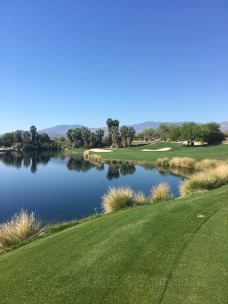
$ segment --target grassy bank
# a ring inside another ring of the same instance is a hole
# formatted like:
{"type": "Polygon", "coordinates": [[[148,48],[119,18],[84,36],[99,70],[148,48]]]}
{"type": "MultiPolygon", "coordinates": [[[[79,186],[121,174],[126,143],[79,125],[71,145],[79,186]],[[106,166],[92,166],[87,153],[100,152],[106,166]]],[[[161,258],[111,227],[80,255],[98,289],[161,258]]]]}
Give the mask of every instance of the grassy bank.
{"type": "Polygon", "coordinates": [[[129,209],[88,221],[32,243],[0,256],[0,270],[1,276],[0,285],[1,303],[135,303],[188,303],[226,303],[228,297],[227,282],[228,278],[227,267],[228,236],[226,232],[228,223],[228,207],[227,203],[228,185],[210,192],[195,194],[189,197],[147,206],[129,209]]]}
{"type": "Polygon", "coordinates": [[[214,146],[204,147],[187,147],[180,144],[167,142],[159,142],[153,144],[136,146],[120,149],[115,149],[110,153],[95,153],[102,156],[105,161],[117,160],[118,161],[126,161],[135,163],[150,164],[154,164],[157,159],[164,157],[170,158],[179,157],[190,157],[196,159],[194,160],[211,159],[224,160],[228,158],[228,144],[223,144],[214,146]],[[171,150],[163,152],[159,151],[147,152],[141,151],[144,149],[152,149],[154,150],[164,148],[166,148],[171,146],[171,150]]]}

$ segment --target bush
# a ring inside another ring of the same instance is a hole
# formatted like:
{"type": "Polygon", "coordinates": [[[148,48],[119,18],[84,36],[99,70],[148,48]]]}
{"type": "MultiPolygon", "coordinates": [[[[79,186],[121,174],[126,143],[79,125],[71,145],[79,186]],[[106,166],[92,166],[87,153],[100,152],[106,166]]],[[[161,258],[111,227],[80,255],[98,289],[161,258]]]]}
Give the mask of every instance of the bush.
{"type": "Polygon", "coordinates": [[[134,203],[138,206],[144,205],[149,203],[149,199],[145,196],[143,192],[138,192],[134,194],[134,203]]]}
{"type": "Polygon", "coordinates": [[[156,165],[160,167],[169,167],[169,159],[167,158],[160,158],[156,161],[156,165]]]}
{"type": "Polygon", "coordinates": [[[87,153],[87,152],[86,150],[83,154],[85,159],[88,160],[93,161],[91,162],[95,162],[98,163],[103,161],[101,160],[103,160],[101,156],[97,154],[93,154],[87,153]]]}
{"type": "Polygon", "coordinates": [[[168,200],[172,198],[172,194],[171,194],[169,185],[166,183],[162,183],[157,186],[152,188],[151,193],[151,201],[154,202],[160,201],[163,200],[168,200]]]}
{"type": "Polygon", "coordinates": [[[190,169],[194,169],[195,164],[195,160],[192,158],[187,157],[183,158],[175,157],[176,158],[172,158],[169,162],[170,167],[173,168],[181,168],[190,169]]]}
{"type": "Polygon", "coordinates": [[[133,206],[134,202],[134,193],[132,189],[128,187],[120,187],[118,188],[110,188],[108,192],[102,197],[103,203],[103,208],[105,212],[105,213],[109,213],[120,210],[120,209],[128,207],[133,206]]]}
{"type": "Polygon", "coordinates": [[[5,249],[14,245],[29,237],[39,231],[40,227],[40,223],[36,218],[34,213],[30,213],[30,214],[26,211],[22,210],[19,214],[15,214],[9,221],[1,225],[0,226],[0,247],[1,249],[5,249]]]}
{"type": "Polygon", "coordinates": [[[195,169],[199,171],[202,171],[207,169],[214,168],[217,166],[219,162],[216,160],[209,159],[205,159],[199,162],[195,163],[195,169]]]}
{"type": "Polygon", "coordinates": [[[223,185],[228,184],[228,167],[225,163],[215,168],[201,172],[197,173],[193,175],[188,179],[183,182],[180,188],[181,196],[185,196],[192,193],[201,191],[205,191],[217,188],[223,185]]]}

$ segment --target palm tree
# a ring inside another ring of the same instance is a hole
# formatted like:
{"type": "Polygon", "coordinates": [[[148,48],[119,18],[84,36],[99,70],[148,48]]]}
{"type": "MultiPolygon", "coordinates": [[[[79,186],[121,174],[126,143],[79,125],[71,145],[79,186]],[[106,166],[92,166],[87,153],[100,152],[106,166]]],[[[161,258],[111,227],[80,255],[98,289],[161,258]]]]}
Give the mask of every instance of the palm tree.
{"type": "Polygon", "coordinates": [[[119,131],[118,127],[114,126],[111,129],[112,144],[112,148],[113,147],[119,148],[120,138],[119,131]]]}
{"type": "Polygon", "coordinates": [[[32,139],[32,143],[34,143],[37,131],[36,127],[34,125],[30,127],[30,131],[32,139]]]}
{"type": "Polygon", "coordinates": [[[120,129],[121,142],[123,147],[126,147],[128,143],[127,138],[128,140],[128,127],[124,126],[123,125],[120,129]]]}
{"type": "Polygon", "coordinates": [[[89,129],[84,127],[82,129],[81,127],[81,132],[83,143],[84,141],[84,145],[85,149],[87,147],[89,147],[90,143],[90,139],[91,133],[89,129]]]}
{"type": "Polygon", "coordinates": [[[127,145],[130,146],[135,137],[136,132],[134,128],[132,127],[127,127],[127,145]]]}
{"type": "Polygon", "coordinates": [[[102,139],[104,135],[104,130],[102,129],[97,129],[95,135],[96,133],[96,139],[99,147],[101,147],[102,143],[102,139]]]}

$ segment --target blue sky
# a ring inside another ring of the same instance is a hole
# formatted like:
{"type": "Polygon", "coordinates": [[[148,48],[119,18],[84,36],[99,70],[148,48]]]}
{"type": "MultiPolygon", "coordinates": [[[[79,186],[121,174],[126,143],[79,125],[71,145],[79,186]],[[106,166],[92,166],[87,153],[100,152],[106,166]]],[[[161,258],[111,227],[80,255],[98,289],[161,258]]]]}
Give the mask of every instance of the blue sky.
{"type": "Polygon", "coordinates": [[[118,118],[121,122],[128,124],[150,120],[159,121],[219,121],[228,120],[228,15],[228,0],[62,0],[0,0],[0,133],[14,129],[28,129],[32,123],[41,128],[62,124],[78,123],[90,126],[102,126],[108,117],[118,118]]]}

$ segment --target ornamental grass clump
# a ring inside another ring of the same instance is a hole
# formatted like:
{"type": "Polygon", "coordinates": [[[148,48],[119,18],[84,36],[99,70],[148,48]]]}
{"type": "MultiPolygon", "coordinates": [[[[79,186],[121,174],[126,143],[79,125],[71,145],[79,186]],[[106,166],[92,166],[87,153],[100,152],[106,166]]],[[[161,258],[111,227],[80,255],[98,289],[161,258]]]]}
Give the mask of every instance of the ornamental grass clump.
{"type": "Polygon", "coordinates": [[[151,200],[152,202],[156,202],[164,200],[168,200],[172,198],[172,196],[169,185],[166,183],[162,183],[157,186],[153,187],[151,191],[151,200]]]}
{"type": "Polygon", "coordinates": [[[185,196],[191,194],[195,192],[199,192],[206,191],[217,188],[226,184],[228,184],[228,166],[227,164],[223,164],[213,169],[208,169],[210,170],[200,172],[193,175],[182,183],[180,188],[181,196],[185,196]]]}
{"type": "Polygon", "coordinates": [[[210,159],[205,159],[196,163],[195,164],[195,170],[199,171],[203,171],[208,169],[215,168],[220,162],[216,160],[210,159]]]}
{"type": "Polygon", "coordinates": [[[135,205],[140,206],[145,205],[149,203],[150,199],[146,197],[144,193],[140,191],[141,192],[136,192],[134,195],[134,201],[135,205]]]}
{"type": "Polygon", "coordinates": [[[26,211],[22,210],[19,214],[15,214],[9,221],[5,223],[0,225],[0,249],[6,249],[17,244],[18,243],[33,235],[39,231],[40,227],[40,223],[37,219],[34,213],[30,213],[30,214],[26,211]]]}
{"type": "Polygon", "coordinates": [[[102,197],[103,203],[103,208],[105,212],[105,213],[109,213],[117,211],[123,208],[130,207],[134,205],[134,193],[132,189],[128,187],[121,187],[117,188],[110,188],[108,192],[102,197]]]}
{"type": "Polygon", "coordinates": [[[194,169],[195,163],[196,162],[193,158],[185,157],[183,158],[177,157],[173,158],[169,161],[169,166],[172,168],[179,168],[190,169],[194,169]]]}
{"type": "Polygon", "coordinates": [[[100,155],[96,154],[88,154],[87,159],[93,162],[98,162],[96,163],[102,162],[102,157],[100,155]]]}
{"type": "Polygon", "coordinates": [[[167,158],[160,158],[156,161],[156,165],[159,167],[169,167],[169,159],[167,158]]]}

